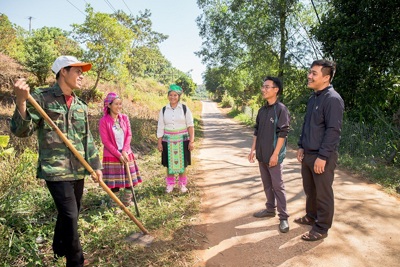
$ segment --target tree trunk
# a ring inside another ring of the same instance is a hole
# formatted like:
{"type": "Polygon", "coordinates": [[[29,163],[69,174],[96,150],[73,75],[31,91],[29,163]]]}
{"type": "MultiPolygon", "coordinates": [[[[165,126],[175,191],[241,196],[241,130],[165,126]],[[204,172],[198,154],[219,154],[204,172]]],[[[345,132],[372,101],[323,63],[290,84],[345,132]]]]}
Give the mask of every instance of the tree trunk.
{"type": "Polygon", "coordinates": [[[93,92],[95,92],[100,79],[100,72],[96,72],[97,74],[96,80],[94,85],[91,90],[93,92]]]}
{"type": "Polygon", "coordinates": [[[287,32],[286,27],[287,11],[288,7],[286,1],[282,1],[282,3],[280,9],[279,16],[280,26],[279,24],[280,30],[280,54],[279,63],[278,76],[281,80],[283,84],[284,76],[284,72],[285,58],[287,50],[286,46],[287,46],[288,35],[287,32]]]}

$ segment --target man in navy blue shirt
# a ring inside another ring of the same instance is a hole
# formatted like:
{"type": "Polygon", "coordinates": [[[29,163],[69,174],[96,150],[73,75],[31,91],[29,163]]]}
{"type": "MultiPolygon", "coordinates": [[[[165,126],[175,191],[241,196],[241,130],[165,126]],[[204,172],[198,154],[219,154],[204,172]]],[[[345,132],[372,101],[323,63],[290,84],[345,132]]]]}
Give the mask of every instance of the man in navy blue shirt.
{"type": "Polygon", "coordinates": [[[297,159],[302,165],[301,172],[303,180],[303,186],[306,196],[306,214],[302,217],[295,219],[295,223],[312,225],[312,229],[308,232],[302,235],[302,239],[308,241],[316,241],[327,237],[328,231],[331,227],[334,213],[334,197],[332,185],[334,178],[334,170],[336,167],[338,156],[338,149],[340,138],[344,108],[344,102],[340,95],[333,88],[331,82],[334,76],[336,70],[336,66],[334,62],[326,60],[317,60],[312,63],[308,76],[308,87],[314,91],[307,104],[307,109],[302,128],[302,132],[298,144],[299,148],[297,154],[297,159]]]}

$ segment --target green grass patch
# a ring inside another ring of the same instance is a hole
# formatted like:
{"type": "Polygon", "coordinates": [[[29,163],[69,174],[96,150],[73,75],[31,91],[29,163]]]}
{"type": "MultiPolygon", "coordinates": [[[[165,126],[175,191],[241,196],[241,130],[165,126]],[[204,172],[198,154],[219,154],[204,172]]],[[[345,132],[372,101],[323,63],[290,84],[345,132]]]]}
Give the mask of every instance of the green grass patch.
{"type": "Polygon", "coordinates": [[[240,122],[245,125],[250,126],[254,126],[255,121],[248,115],[244,113],[242,113],[238,110],[236,109],[232,109],[229,113],[228,111],[228,116],[240,122]]]}
{"type": "Polygon", "coordinates": [[[384,187],[389,193],[395,193],[396,189],[395,188],[400,185],[400,173],[398,167],[394,166],[388,165],[378,160],[369,159],[364,157],[355,157],[348,154],[341,154],[339,161],[339,165],[357,176],[380,185],[384,187]]]}

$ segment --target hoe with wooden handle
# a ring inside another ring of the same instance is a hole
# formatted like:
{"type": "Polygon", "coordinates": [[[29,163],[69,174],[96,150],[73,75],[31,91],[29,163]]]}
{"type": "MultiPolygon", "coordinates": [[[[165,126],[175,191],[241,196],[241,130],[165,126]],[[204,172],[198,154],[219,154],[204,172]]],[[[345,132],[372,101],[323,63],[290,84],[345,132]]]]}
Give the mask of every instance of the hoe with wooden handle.
{"type": "Polygon", "coordinates": [[[133,201],[134,203],[137,217],[140,217],[139,209],[138,208],[137,201],[135,193],[132,179],[129,164],[129,162],[128,161],[125,165],[126,171],[128,176],[131,189],[133,201]]]}
{"type": "Polygon", "coordinates": [[[42,108],[30,94],[28,100],[42,116],[46,121],[56,132],[66,145],[78,159],[84,167],[88,170],[90,174],[96,178],[100,185],[107,193],[119,206],[129,217],[140,229],[144,235],[150,234],[143,226],[132,214],[129,210],[120,200],[108,187],[102,180],[100,181],[96,173],[68,139],[55,124],[42,108]]]}

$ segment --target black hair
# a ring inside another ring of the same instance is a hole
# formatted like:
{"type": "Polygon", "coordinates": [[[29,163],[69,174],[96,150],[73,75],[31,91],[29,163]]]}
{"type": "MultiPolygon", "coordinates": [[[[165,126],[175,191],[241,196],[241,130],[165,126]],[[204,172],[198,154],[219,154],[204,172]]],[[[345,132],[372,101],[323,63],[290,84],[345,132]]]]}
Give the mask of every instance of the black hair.
{"type": "Polygon", "coordinates": [[[263,81],[264,82],[270,80],[274,83],[274,86],[278,87],[279,91],[278,89],[277,95],[281,95],[283,91],[283,85],[281,81],[278,77],[266,76],[263,81]]]}
{"type": "Polygon", "coordinates": [[[330,77],[330,82],[332,82],[334,76],[336,71],[336,63],[333,61],[322,59],[320,60],[316,60],[312,63],[311,68],[314,66],[320,66],[322,67],[321,71],[323,74],[324,75],[329,75],[330,77]]]}
{"type": "MultiPolygon", "coordinates": [[[[63,68],[66,69],[68,72],[70,70],[72,66],[67,66],[63,68]]],[[[61,68],[60,70],[56,75],[56,80],[58,80],[58,77],[59,79],[61,68]]]]}

